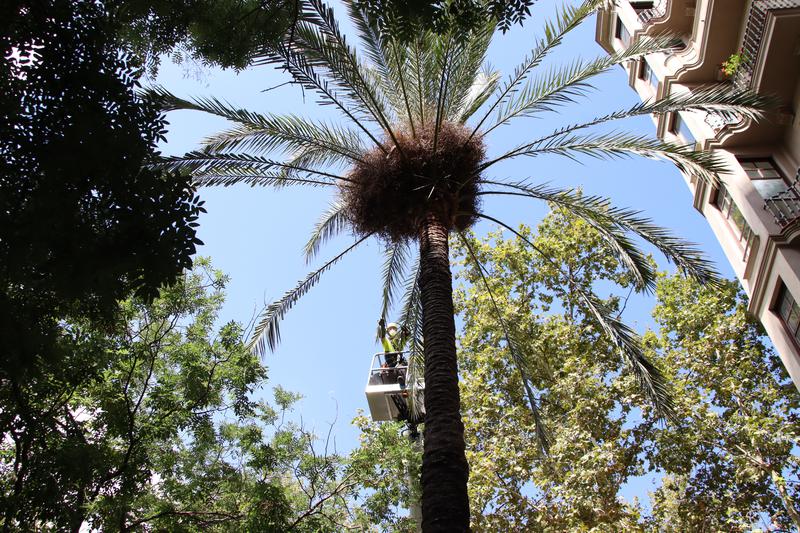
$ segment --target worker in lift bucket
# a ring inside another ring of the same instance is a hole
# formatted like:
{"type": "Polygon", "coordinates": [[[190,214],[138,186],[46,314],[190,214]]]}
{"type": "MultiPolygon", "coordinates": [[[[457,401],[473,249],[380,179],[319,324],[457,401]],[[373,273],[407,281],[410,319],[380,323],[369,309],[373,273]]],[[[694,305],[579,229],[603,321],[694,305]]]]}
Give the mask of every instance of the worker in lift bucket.
{"type": "MultiPolygon", "coordinates": [[[[408,330],[404,325],[401,329],[396,323],[390,323],[387,327],[382,317],[378,323],[378,332],[384,351],[384,363],[382,366],[386,368],[394,368],[399,364],[405,366],[407,363],[402,353],[408,338],[408,330]]],[[[393,381],[399,382],[401,386],[405,386],[405,379],[404,372],[395,371],[391,373],[387,372],[387,377],[394,378],[393,381]]]]}

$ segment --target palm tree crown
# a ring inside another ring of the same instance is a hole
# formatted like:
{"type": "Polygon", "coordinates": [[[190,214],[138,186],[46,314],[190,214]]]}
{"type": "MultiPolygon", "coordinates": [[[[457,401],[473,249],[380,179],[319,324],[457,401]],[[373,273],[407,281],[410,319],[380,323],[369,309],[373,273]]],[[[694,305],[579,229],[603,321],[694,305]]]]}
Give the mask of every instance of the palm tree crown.
{"type": "MultiPolygon", "coordinates": [[[[750,93],[708,87],[643,103],[528,139],[497,157],[486,158],[485,146],[493,131],[513,121],[541,115],[573,101],[591,88],[590,78],[626,61],[675,47],[675,40],[668,37],[642,38],[623,51],[590,61],[580,60],[540,75],[536,69],[569,32],[590,16],[603,0],[589,0],[563,9],[517,68],[506,78],[484,67],[487,50],[495,29],[490,23],[467,34],[420,33],[407,43],[386,34],[351,0],[344,1],[359,35],[360,49],[353,48],[340,30],[331,9],[320,0],[307,1],[292,34],[282,46],[263,50],[256,63],[277,65],[287,70],[295,82],[317,93],[321,103],[336,107],[347,120],[346,126],[310,120],[294,115],[259,114],[239,109],[212,98],[185,100],[158,89],[151,92],[168,109],[194,109],[225,117],[236,125],[206,140],[201,150],[165,160],[166,168],[191,172],[197,185],[229,185],[239,183],[272,187],[297,186],[330,187],[335,195],[304,249],[309,258],[315,257],[322,243],[348,229],[356,236],[355,243],[314,270],[261,314],[251,344],[260,355],[278,345],[280,319],[337,261],[372,236],[386,244],[381,315],[387,316],[399,302],[401,321],[411,329],[412,367],[425,370],[427,411],[423,476],[423,513],[425,530],[457,530],[469,527],[466,503],[466,462],[463,458],[463,429],[460,425],[447,239],[454,236],[470,247],[462,233],[482,218],[498,224],[536,248],[509,224],[482,210],[480,199],[490,195],[514,196],[545,201],[568,210],[589,222],[602,236],[633,277],[639,290],[651,290],[655,283],[655,269],[630,237],[637,236],[651,243],[686,274],[708,283],[716,275],[696,248],[656,226],[637,211],[612,207],[606,199],[530,182],[491,176],[496,164],[506,160],[548,154],[610,158],[631,154],[665,159],[703,180],[713,181],[721,168],[709,154],[647,137],[617,132],[597,132],[597,126],[634,116],[690,110],[711,110],[756,119],[767,100],[750,93]],[[432,486],[447,477],[451,484],[432,486]]],[[[644,358],[637,336],[594,294],[576,285],[565,290],[574,290],[602,331],[614,342],[652,404],[669,417],[669,390],[658,370],[644,358]]],[[[524,351],[503,322],[508,347],[523,379],[534,420],[538,420],[535,392],[525,376],[524,351]]],[[[546,433],[537,422],[541,444],[546,447],[546,433]]],[[[484,269],[472,254],[481,274],[484,269]]]]}

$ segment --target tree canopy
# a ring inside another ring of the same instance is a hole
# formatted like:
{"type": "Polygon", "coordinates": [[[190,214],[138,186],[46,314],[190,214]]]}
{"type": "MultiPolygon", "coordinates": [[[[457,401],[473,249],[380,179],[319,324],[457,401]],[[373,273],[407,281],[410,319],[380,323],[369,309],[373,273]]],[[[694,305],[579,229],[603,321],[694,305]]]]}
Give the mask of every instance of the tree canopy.
{"type": "Polygon", "coordinates": [[[189,59],[208,65],[240,70],[247,67],[255,54],[266,47],[275,46],[283,37],[291,32],[300,3],[292,0],[116,0],[107,3],[123,44],[143,60],[151,74],[155,74],[163,55],[168,55],[178,61],[189,59]]]}
{"type": "MultiPolygon", "coordinates": [[[[676,275],[658,277],[653,315],[658,329],[643,335],[648,358],[668,377],[674,400],[675,420],[662,425],[640,393],[630,372],[614,356],[614,347],[591,320],[591,312],[565,288],[565,272],[571,272],[581,283],[617,286],[605,302],[618,313],[624,308],[633,279],[613,261],[613,252],[587,223],[555,210],[534,231],[520,227],[520,233],[558,260],[564,272],[531,255],[521,238],[494,233],[482,240],[471,239],[471,246],[486,268],[490,296],[479,272],[467,262],[461,276],[467,282],[455,295],[464,320],[460,355],[468,456],[471,468],[470,491],[475,531],[519,530],[532,531],[560,530],[737,531],[774,527],[787,531],[798,527],[797,500],[800,495],[798,458],[800,398],[775,352],[770,347],[758,322],[746,313],[747,301],[735,280],[712,289],[676,275]],[[527,407],[519,372],[508,371],[514,362],[491,310],[493,295],[515,342],[524,352],[525,366],[540,403],[542,420],[552,443],[547,455],[535,447],[536,423],[527,407]],[[623,487],[641,476],[657,480],[648,505],[622,497],[623,487]]],[[[462,247],[459,252],[466,262],[470,252],[462,247]]]]}
{"type": "Polygon", "coordinates": [[[264,399],[267,371],[243,343],[243,326],[232,321],[218,326],[227,278],[200,258],[193,269],[151,302],[136,297],[120,303],[120,319],[109,332],[82,321],[61,324],[61,341],[65,354],[62,364],[42,372],[37,379],[0,387],[0,523],[4,531],[77,531],[86,526],[99,530],[242,531],[330,531],[339,529],[339,520],[349,520],[348,506],[363,480],[364,468],[348,470],[345,458],[336,454],[330,441],[286,419],[300,396],[274,385],[271,402],[264,399]]]}
{"type": "Polygon", "coordinates": [[[165,123],[157,106],[137,95],[139,72],[132,57],[122,52],[109,14],[102,3],[71,0],[19,1],[3,3],[0,19],[0,48],[4,52],[0,70],[0,326],[1,376],[29,369],[39,358],[57,358],[60,348],[54,344],[58,320],[68,316],[85,316],[104,321],[116,310],[116,301],[132,293],[153,298],[161,284],[173,282],[190,263],[197,243],[196,220],[203,207],[187,177],[145,167],[157,158],[156,143],[163,138],[165,123]]]}

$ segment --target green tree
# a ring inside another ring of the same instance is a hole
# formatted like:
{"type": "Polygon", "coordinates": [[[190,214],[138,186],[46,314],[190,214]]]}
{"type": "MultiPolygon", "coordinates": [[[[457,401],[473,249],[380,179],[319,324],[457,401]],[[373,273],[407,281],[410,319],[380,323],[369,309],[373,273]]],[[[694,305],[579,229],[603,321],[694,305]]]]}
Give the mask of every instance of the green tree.
{"type": "Polygon", "coordinates": [[[302,427],[284,420],[298,396],[275,386],[271,404],[253,399],[253,393],[265,384],[266,370],[242,342],[243,328],[234,321],[217,327],[226,278],[201,258],[192,271],[150,303],[135,298],[121,303],[121,322],[110,332],[81,322],[61,324],[60,345],[66,355],[63,364],[43,371],[36,379],[0,387],[0,522],[4,531],[79,531],[85,524],[99,530],[250,531],[314,531],[339,529],[338,522],[347,518],[345,504],[361,480],[336,453],[325,453],[318,438],[302,427]]]}
{"type": "MultiPolygon", "coordinates": [[[[643,473],[642,443],[637,430],[642,423],[631,424],[632,412],[641,407],[650,421],[657,418],[610,341],[570,285],[578,284],[588,290],[598,284],[612,284],[626,291],[634,287],[634,279],[617,261],[610,246],[588,223],[557,210],[545,218],[534,232],[521,226],[518,237],[503,238],[502,233],[492,233],[482,241],[471,238],[456,249],[465,266],[459,275],[467,284],[456,290],[456,307],[464,319],[460,356],[461,386],[468,458],[471,467],[470,492],[474,531],[635,531],[640,513],[636,505],[621,499],[618,492],[630,477],[643,473]],[[522,371],[541,406],[539,423],[527,407],[522,371]],[[550,446],[547,454],[535,445],[538,425],[546,428],[550,446]],[[509,372],[515,361],[506,339],[518,347],[522,372],[509,372]],[[543,254],[534,254],[525,241],[530,240],[543,254]],[[501,314],[506,330],[498,326],[497,313],[501,314]],[[471,255],[484,266],[479,270],[471,255]]],[[[620,307],[619,298],[611,297],[603,303],[616,314],[620,307]]]]}
{"type": "MultiPolygon", "coordinates": [[[[765,517],[781,530],[797,529],[798,461],[800,398],[776,354],[766,344],[760,324],[746,313],[747,303],[736,281],[709,288],[679,276],[660,275],[655,292],[658,303],[653,313],[660,330],[644,334],[647,355],[670,379],[675,417],[663,426],[635,385],[632,374],[614,356],[614,350],[581,301],[564,288],[569,277],[589,285],[614,283],[624,295],[633,285],[631,276],[615,262],[612,249],[584,222],[557,210],[546,217],[534,234],[523,227],[518,232],[557,260],[558,268],[534,255],[521,237],[506,239],[499,232],[457,248],[467,267],[460,272],[467,284],[456,291],[456,306],[465,320],[460,353],[461,387],[471,479],[472,527],[477,531],[628,530],[677,531],[749,531],[765,517]],[[507,371],[515,362],[493,311],[496,304],[515,344],[525,347],[525,368],[541,404],[541,415],[552,443],[548,455],[532,446],[537,424],[527,407],[520,374],[507,371]],[[636,501],[622,501],[619,490],[631,477],[658,471],[663,477],[651,498],[652,515],[646,516],[636,501]],[[484,266],[483,273],[467,260],[473,252],[484,266]]],[[[624,300],[611,295],[606,303],[615,310],[624,306],[624,300]]]]}
{"type": "Polygon", "coordinates": [[[160,56],[169,54],[176,61],[190,58],[203,64],[227,68],[244,69],[258,52],[266,46],[276,46],[284,36],[291,33],[299,3],[291,0],[117,0],[107,3],[123,44],[139,57],[146,65],[151,75],[155,75],[160,62],[160,56]]]}
{"type": "MultiPolygon", "coordinates": [[[[639,40],[625,51],[590,61],[582,61],[539,75],[536,68],[567,34],[595,12],[600,0],[588,0],[575,7],[565,7],[519,67],[501,84],[500,74],[481,68],[496,25],[492,20],[469,32],[422,32],[408,44],[378,30],[377,23],[352,2],[346,4],[364,50],[364,59],[345,39],[331,10],[319,0],[310,2],[295,27],[292,42],[266,53],[259,62],[276,64],[286,69],[297,83],[317,93],[321,101],[340,110],[352,125],[333,125],[292,115],[265,115],[238,109],[212,98],[190,101],[156,90],[166,109],[195,109],[225,117],[236,123],[231,129],[209,138],[202,150],[166,161],[165,168],[191,172],[199,185],[321,186],[335,190],[335,201],[319,223],[306,248],[311,258],[326,239],[348,229],[358,236],[355,243],[318,268],[265,310],[257,325],[254,346],[259,354],[279,341],[279,319],[343,256],[373,235],[387,244],[382,315],[388,314],[405,279],[407,289],[401,319],[413,333],[411,348],[415,368],[425,367],[425,441],[422,474],[422,505],[426,531],[467,529],[469,521],[467,490],[468,469],[461,422],[448,238],[460,235],[480,219],[503,223],[480,209],[480,198],[493,194],[553,201],[589,220],[612,246],[618,259],[630,272],[638,289],[653,288],[656,271],[628,237],[629,232],[649,240],[687,273],[707,282],[714,276],[697,251],[632,211],[609,208],[603,198],[583,198],[572,192],[488,175],[496,164],[510,159],[543,155],[614,157],[632,153],[664,158],[705,180],[713,180],[719,167],[709,154],[640,136],[621,133],[586,133],[590,128],[632,116],[696,109],[716,109],[756,118],[765,100],[751,94],[713,88],[642,104],[532,138],[495,158],[485,158],[485,143],[492,132],[511,121],[549,112],[586,94],[592,77],[626,61],[674,46],[673,39],[639,40]],[[419,341],[424,334],[424,357],[419,357],[419,341]],[[287,155],[283,160],[268,157],[274,153],[287,155]]],[[[570,287],[585,304],[634,371],[646,395],[666,413],[668,401],[662,376],[644,357],[635,334],[617,320],[592,292],[570,282],[570,287]]]]}
{"type": "Polygon", "coordinates": [[[800,529],[800,458],[796,452],[800,443],[800,399],[778,356],[768,345],[760,324],[747,313],[747,302],[737,283],[732,282],[715,291],[707,290],[679,278],[671,277],[660,280],[656,293],[659,303],[653,314],[662,331],[645,335],[646,345],[662,368],[667,369],[675,388],[675,405],[679,415],[677,424],[655,430],[647,447],[646,457],[652,466],[670,474],[654,495],[653,518],[667,531],[747,530],[763,515],[771,517],[772,523],[784,530],[800,529]]]}
{"type": "Polygon", "coordinates": [[[437,33],[445,33],[449,31],[471,31],[488,19],[494,20],[502,31],[507,31],[513,24],[522,23],[526,17],[530,16],[530,8],[534,5],[535,0],[396,0],[359,0],[356,5],[367,13],[381,31],[390,33],[399,39],[409,41],[421,31],[431,30],[437,33]]]}
{"type": "Polygon", "coordinates": [[[360,472],[362,481],[358,487],[358,497],[349,502],[356,517],[356,523],[363,531],[381,531],[412,532],[418,530],[417,517],[411,510],[419,506],[421,491],[419,476],[422,458],[418,439],[409,439],[408,429],[404,424],[397,422],[375,423],[360,413],[352,422],[360,431],[360,445],[348,456],[348,470],[360,472]]]}
{"type": "Polygon", "coordinates": [[[131,57],[122,53],[103,4],[73,0],[59,0],[51,2],[3,1],[0,12],[0,174],[0,380],[29,379],[38,365],[59,360],[61,348],[57,340],[59,319],[88,317],[104,323],[111,322],[119,300],[134,294],[152,298],[163,283],[172,283],[190,263],[197,243],[195,221],[203,209],[187,177],[143,167],[156,157],[156,144],[163,135],[164,121],[157,107],[137,96],[136,68],[131,57]]]}

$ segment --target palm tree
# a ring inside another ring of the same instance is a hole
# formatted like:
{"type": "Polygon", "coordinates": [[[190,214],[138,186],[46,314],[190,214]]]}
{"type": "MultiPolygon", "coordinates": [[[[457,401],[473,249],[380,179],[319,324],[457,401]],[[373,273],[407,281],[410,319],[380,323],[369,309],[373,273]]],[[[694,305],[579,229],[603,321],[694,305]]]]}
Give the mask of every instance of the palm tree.
{"type": "MultiPolygon", "coordinates": [[[[565,36],[593,13],[602,0],[586,0],[578,6],[563,9],[514,72],[503,81],[499,73],[482,68],[494,28],[490,23],[463,35],[422,33],[407,43],[386,34],[351,0],[344,1],[361,40],[359,50],[351,46],[340,30],[331,9],[320,0],[308,0],[294,30],[281,47],[263,50],[256,62],[282,66],[300,86],[317,93],[322,103],[336,107],[349,122],[345,125],[314,121],[294,115],[261,114],[239,109],[212,98],[184,100],[159,89],[152,91],[166,109],[195,109],[230,119],[235,126],[206,140],[201,150],[164,161],[169,169],[191,172],[198,185],[248,184],[271,187],[304,186],[332,188],[334,195],[330,208],[318,222],[304,250],[311,259],[326,240],[349,229],[356,241],[312,272],[262,312],[251,345],[259,355],[276,346],[280,337],[279,323],[286,313],[334,264],[372,236],[386,244],[381,315],[386,316],[399,302],[402,322],[412,330],[411,364],[425,375],[425,412],[422,510],[424,531],[466,531],[470,525],[467,492],[468,469],[460,410],[448,239],[459,238],[478,220],[490,220],[534,245],[508,224],[482,210],[480,200],[487,195],[509,195],[550,202],[582,217],[602,234],[642,291],[654,288],[655,269],[630,238],[635,235],[651,243],[686,274],[708,283],[716,275],[696,248],[655,225],[636,211],[612,207],[604,198],[488,174],[503,160],[549,154],[611,158],[633,154],[665,159],[703,180],[714,181],[721,168],[709,154],[642,136],[623,133],[593,132],[592,128],[628,117],[688,110],[711,110],[756,119],[765,100],[753,94],[708,88],[641,104],[532,138],[497,157],[487,159],[484,148],[490,134],[509,122],[553,111],[587,93],[591,77],[636,58],[675,47],[674,38],[641,39],[622,52],[589,61],[576,60],[565,67],[537,75],[537,68],[565,36]]],[[[614,341],[645,395],[664,416],[670,415],[668,388],[661,373],[645,359],[636,334],[617,319],[599,297],[575,284],[567,289],[577,293],[601,329],[614,341]]],[[[541,446],[546,446],[546,433],[539,423],[535,393],[525,374],[525,351],[501,321],[540,435],[541,446]]]]}

